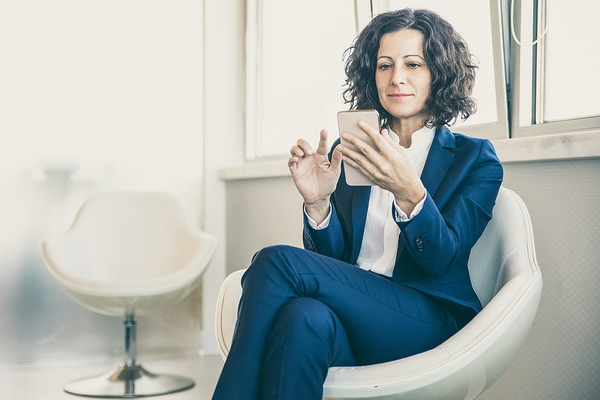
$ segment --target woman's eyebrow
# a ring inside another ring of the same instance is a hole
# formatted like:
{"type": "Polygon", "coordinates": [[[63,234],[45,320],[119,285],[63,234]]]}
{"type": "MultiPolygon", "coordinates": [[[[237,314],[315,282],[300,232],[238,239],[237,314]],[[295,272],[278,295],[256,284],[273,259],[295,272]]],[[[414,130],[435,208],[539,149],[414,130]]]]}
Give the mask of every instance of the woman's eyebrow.
{"type": "Polygon", "coordinates": [[[422,56],[418,54],[411,54],[404,56],[404,59],[411,57],[416,57],[420,58],[424,60],[423,56],[422,56]]]}
{"type": "MultiPolygon", "coordinates": [[[[424,60],[424,57],[418,54],[409,54],[402,57],[405,59],[411,57],[417,57],[423,60],[424,60]]],[[[379,60],[385,58],[393,61],[393,59],[391,56],[387,56],[383,55],[385,56],[380,56],[376,59],[379,60]]]]}

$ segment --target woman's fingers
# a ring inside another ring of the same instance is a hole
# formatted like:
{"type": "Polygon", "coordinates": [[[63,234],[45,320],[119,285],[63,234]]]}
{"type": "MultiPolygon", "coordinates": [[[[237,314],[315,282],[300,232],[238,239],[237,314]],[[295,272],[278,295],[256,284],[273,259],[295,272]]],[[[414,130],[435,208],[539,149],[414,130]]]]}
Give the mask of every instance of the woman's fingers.
{"type": "MultiPolygon", "coordinates": [[[[307,141],[303,139],[299,139],[296,144],[290,149],[290,153],[291,157],[288,161],[288,167],[299,162],[301,158],[307,157],[316,154],[312,147],[307,141]]],[[[324,128],[320,133],[320,137],[319,142],[316,153],[319,154],[320,158],[327,155],[328,149],[327,139],[328,135],[327,131],[324,128]]]]}
{"type": "Polygon", "coordinates": [[[312,155],[314,152],[312,148],[309,143],[305,140],[303,139],[299,139],[296,145],[293,146],[290,150],[290,155],[293,157],[302,157],[312,155]]]}
{"type": "Polygon", "coordinates": [[[340,144],[333,151],[331,159],[330,164],[334,171],[339,172],[341,169],[341,165],[344,153],[346,151],[345,147],[340,144]]]}
{"type": "Polygon", "coordinates": [[[376,162],[376,160],[380,157],[379,150],[373,147],[373,146],[352,133],[342,132],[342,137],[349,146],[345,146],[348,152],[344,151],[344,154],[353,159],[358,160],[358,158],[363,156],[372,162],[376,162]]]}
{"type": "Polygon", "coordinates": [[[291,168],[296,166],[298,162],[298,157],[290,157],[288,160],[288,167],[291,168]]]}
{"type": "Polygon", "coordinates": [[[290,149],[290,155],[293,157],[301,157],[305,154],[304,153],[300,147],[296,145],[290,149]]]}
{"type": "Polygon", "coordinates": [[[393,140],[390,136],[388,130],[384,129],[380,132],[375,129],[369,124],[365,121],[361,120],[358,124],[361,128],[369,137],[373,142],[378,152],[386,157],[394,152],[398,152],[397,146],[398,148],[397,140],[393,140]]]}
{"type": "Polygon", "coordinates": [[[375,171],[377,169],[370,159],[361,152],[354,151],[347,146],[343,146],[343,155],[342,159],[349,165],[353,167],[365,175],[369,178],[372,178],[375,171]]]}
{"type": "Polygon", "coordinates": [[[405,149],[396,142],[385,129],[380,133],[374,128],[366,122],[361,120],[358,125],[372,141],[373,145],[369,144],[355,135],[345,132],[341,135],[349,145],[344,150],[344,161],[365,175],[372,181],[385,188],[402,185],[403,176],[409,174],[412,164],[405,149]]]}
{"type": "Polygon", "coordinates": [[[377,149],[381,150],[385,141],[382,136],[378,128],[374,127],[364,120],[359,120],[358,125],[367,135],[373,142],[377,149]]]}
{"type": "Polygon", "coordinates": [[[303,139],[299,139],[297,143],[297,147],[299,148],[302,153],[300,156],[308,155],[312,155],[314,152],[311,146],[307,141],[303,139]]]}
{"type": "Polygon", "coordinates": [[[328,136],[328,133],[326,129],[324,129],[320,131],[320,137],[317,152],[318,153],[322,155],[326,155],[328,151],[328,144],[327,140],[328,136]]]}

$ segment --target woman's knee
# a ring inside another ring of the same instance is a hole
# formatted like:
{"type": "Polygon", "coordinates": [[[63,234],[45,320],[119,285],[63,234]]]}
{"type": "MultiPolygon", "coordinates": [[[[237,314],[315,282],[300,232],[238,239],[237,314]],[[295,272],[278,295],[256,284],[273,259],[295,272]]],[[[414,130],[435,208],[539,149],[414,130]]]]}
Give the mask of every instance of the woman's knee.
{"type": "Polygon", "coordinates": [[[280,310],[275,321],[274,328],[282,334],[283,330],[288,338],[292,338],[296,337],[299,340],[314,340],[331,343],[336,328],[337,318],[332,310],[326,305],[320,301],[309,297],[299,297],[291,300],[280,310]]]}
{"type": "Polygon", "coordinates": [[[285,245],[272,245],[264,248],[260,250],[253,256],[251,265],[263,264],[276,263],[287,259],[291,255],[304,250],[293,246],[285,245]]]}
{"type": "Polygon", "coordinates": [[[293,266],[294,253],[302,249],[291,246],[283,245],[276,245],[263,248],[254,255],[251,263],[245,275],[245,279],[248,279],[250,276],[259,277],[263,275],[271,276],[274,270],[282,270],[293,266]]]}

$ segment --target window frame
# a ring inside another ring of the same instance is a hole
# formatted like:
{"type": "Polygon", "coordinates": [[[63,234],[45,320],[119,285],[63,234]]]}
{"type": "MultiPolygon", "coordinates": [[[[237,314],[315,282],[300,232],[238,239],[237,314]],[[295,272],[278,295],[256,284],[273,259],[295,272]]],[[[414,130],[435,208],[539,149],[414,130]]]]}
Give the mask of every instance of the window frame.
{"type": "MultiPolygon", "coordinates": [[[[246,55],[246,135],[245,152],[246,160],[253,160],[279,158],[278,156],[264,156],[260,147],[263,133],[261,120],[262,116],[262,97],[261,86],[262,54],[261,50],[262,36],[261,28],[262,18],[262,0],[247,0],[246,55]]],[[[492,140],[508,138],[508,109],[506,93],[506,79],[501,22],[501,0],[490,0],[490,24],[492,31],[493,59],[495,73],[494,84],[496,95],[496,122],[465,126],[460,126],[460,132],[469,135],[488,138],[492,140]]],[[[377,4],[373,5],[371,0],[354,0],[355,22],[357,30],[361,29],[370,21],[372,11],[377,9],[377,4]]]]}
{"type": "Polygon", "coordinates": [[[260,77],[259,72],[261,69],[259,64],[261,59],[260,54],[261,33],[260,28],[261,19],[260,0],[247,0],[247,15],[246,38],[246,93],[245,150],[246,160],[256,159],[260,157],[257,147],[260,142],[257,137],[257,132],[261,131],[257,125],[261,121],[257,117],[260,113],[260,77]]]}
{"type": "MultiPolygon", "coordinates": [[[[511,36],[510,27],[505,24],[504,35],[505,39],[509,44],[509,83],[510,103],[517,106],[511,107],[510,130],[510,138],[522,138],[560,134],[596,131],[600,134],[600,116],[595,116],[552,121],[543,121],[544,94],[543,89],[545,59],[544,54],[545,36],[534,46],[518,45],[511,36]],[[527,119],[531,123],[521,125],[521,119],[527,119]],[[529,48],[531,53],[527,54],[529,48]]],[[[531,43],[538,37],[543,35],[545,24],[545,12],[546,0],[521,0],[514,3],[514,29],[522,43],[531,43]]],[[[510,25],[511,0],[503,0],[506,19],[510,25]]]]}

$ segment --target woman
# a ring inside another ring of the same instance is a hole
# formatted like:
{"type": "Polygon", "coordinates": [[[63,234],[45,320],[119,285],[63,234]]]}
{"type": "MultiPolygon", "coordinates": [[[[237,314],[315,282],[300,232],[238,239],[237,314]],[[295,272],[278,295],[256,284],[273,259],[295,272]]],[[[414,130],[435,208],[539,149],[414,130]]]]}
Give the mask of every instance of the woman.
{"type": "Polygon", "coordinates": [[[302,139],[292,149],[288,164],[296,186],[305,201],[304,249],[285,246],[270,246],[256,254],[242,281],[243,290],[237,325],[230,352],[214,395],[213,399],[320,399],[328,367],[366,365],[399,359],[434,348],[458,331],[482,309],[471,285],[467,265],[469,253],[491,217],[494,202],[502,180],[502,168],[489,141],[454,134],[445,127],[458,117],[467,118],[476,108],[471,94],[476,69],[465,43],[448,22],[430,11],[405,9],[379,15],[363,30],[348,54],[346,99],[353,109],[377,109],[382,117],[384,130],[363,122],[359,125],[375,144],[376,150],[348,132],[341,135],[360,151],[353,151],[336,142],[328,157],[326,131],[322,131],[316,152],[302,139]],[[342,160],[359,170],[376,184],[371,187],[351,187],[346,184],[342,160]]]}

